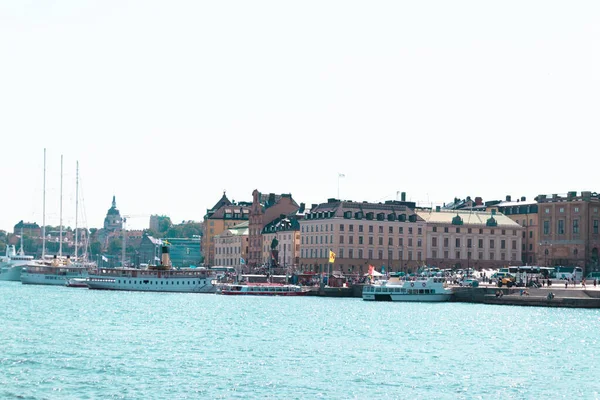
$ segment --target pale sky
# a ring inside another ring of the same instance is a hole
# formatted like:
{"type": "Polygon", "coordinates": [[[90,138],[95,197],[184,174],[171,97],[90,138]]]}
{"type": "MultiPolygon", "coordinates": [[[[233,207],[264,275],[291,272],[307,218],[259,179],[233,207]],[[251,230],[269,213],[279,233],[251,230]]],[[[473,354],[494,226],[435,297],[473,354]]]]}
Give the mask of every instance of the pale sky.
{"type": "Polygon", "coordinates": [[[60,224],[60,155],[64,155],[63,190],[63,225],[75,227],[75,163],[80,161],[80,226],[101,227],[114,193],[120,213],[132,216],[130,228],[147,227],[149,214],[167,214],[173,221],[200,220],[226,189],[229,199],[250,201],[255,188],[263,192],[291,193],[298,203],[318,203],[337,196],[339,174],[340,198],[358,201],[394,200],[398,191],[422,205],[434,205],[469,196],[490,200],[515,197],[598,189],[600,114],[600,1],[299,1],[171,1],[83,0],[43,2],[0,0],[0,124],[4,188],[0,197],[0,229],[11,230],[19,220],[42,223],[43,153],[47,149],[46,224],[60,224]]]}

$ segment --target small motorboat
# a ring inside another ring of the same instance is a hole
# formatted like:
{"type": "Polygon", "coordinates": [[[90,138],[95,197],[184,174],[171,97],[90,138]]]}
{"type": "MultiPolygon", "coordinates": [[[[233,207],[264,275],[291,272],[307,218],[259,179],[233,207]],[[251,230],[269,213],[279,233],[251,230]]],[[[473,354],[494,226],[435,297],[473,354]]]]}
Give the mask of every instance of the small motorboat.
{"type": "Polygon", "coordinates": [[[71,278],[66,281],[65,285],[68,287],[88,287],[87,280],[87,278],[71,278]]]}

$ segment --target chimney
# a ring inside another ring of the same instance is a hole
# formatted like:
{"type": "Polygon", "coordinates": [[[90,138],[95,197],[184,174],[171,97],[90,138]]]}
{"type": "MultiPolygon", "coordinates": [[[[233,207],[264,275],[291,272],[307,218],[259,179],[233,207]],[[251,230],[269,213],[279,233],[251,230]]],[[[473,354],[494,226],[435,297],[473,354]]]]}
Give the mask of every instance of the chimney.
{"type": "Polygon", "coordinates": [[[169,253],[170,251],[169,247],[165,245],[163,245],[161,249],[162,254],[161,257],[161,265],[164,266],[171,266],[170,255],[169,253]]]}
{"type": "Polygon", "coordinates": [[[511,196],[510,195],[506,195],[506,201],[509,202],[511,201],[511,196]]]}
{"type": "Polygon", "coordinates": [[[313,203],[311,206],[311,211],[317,207],[318,205],[313,203]]]}
{"type": "Polygon", "coordinates": [[[522,196],[521,199],[521,201],[526,201],[526,197],[524,196],[522,196]]]}
{"type": "Polygon", "coordinates": [[[436,206],[436,212],[440,212],[440,206],[438,206],[440,205],[436,206]]]}
{"type": "Polygon", "coordinates": [[[305,209],[305,203],[300,203],[300,206],[298,212],[300,213],[304,213],[305,209]]]}
{"type": "Polygon", "coordinates": [[[476,197],[475,200],[475,204],[477,205],[481,205],[483,204],[482,199],[481,197],[476,197]]]}
{"type": "Polygon", "coordinates": [[[275,203],[275,195],[274,193],[270,193],[268,199],[269,204],[271,204],[271,205],[275,203]]]}
{"type": "Polygon", "coordinates": [[[406,192],[401,192],[401,201],[404,202],[406,201],[406,192]]]}

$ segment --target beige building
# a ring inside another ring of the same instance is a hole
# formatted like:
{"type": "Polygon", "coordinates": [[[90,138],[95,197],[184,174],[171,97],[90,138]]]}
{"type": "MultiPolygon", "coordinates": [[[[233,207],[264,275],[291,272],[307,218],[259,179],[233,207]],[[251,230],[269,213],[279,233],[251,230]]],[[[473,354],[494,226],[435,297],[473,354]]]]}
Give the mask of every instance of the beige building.
{"type": "Polygon", "coordinates": [[[428,265],[433,265],[440,268],[498,268],[509,265],[521,265],[522,234],[523,228],[508,217],[493,210],[489,212],[482,212],[463,210],[441,211],[437,210],[417,211],[418,216],[426,223],[426,261],[428,265]]]}
{"type": "Polygon", "coordinates": [[[221,234],[214,236],[214,249],[215,253],[214,260],[214,265],[221,266],[230,266],[238,268],[245,265],[246,263],[249,244],[248,226],[249,222],[245,221],[230,228],[225,230],[221,234]]]}
{"type": "Polygon", "coordinates": [[[424,220],[415,213],[415,203],[403,201],[387,201],[383,203],[353,202],[329,199],[327,203],[315,204],[300,222],[300,270],[314,272],[325,271],[328,266],[329,250],[337,254],[333,269],[348,273],[367,273],[369,265],[373,265],[379,272],[384,265],[387,271],[395,271],[413,269],[425,262],[426,252],[426,225],[424,220]]]}
{"type": "Polygon", "coordinates": [[[254,267],[262,265],[263,261],[262,253],[263,251],[263,244],[262,231],[265,226],[282,215],[289,215],[296,212],[300,207],[293,199],[291,194],[285,194],[277,195],[273,193],[265,194],[259,193],[257,189],[252,192],[253,200],[250,210],[249,221],[249,237],[250,245],[248,259],[248,263],[249,267],[254,267]]]}
{"type": "Polygon", "coordinates": [[[210,266],[215,265],[215,237],[223,232],[227,229],[231,228],[240,223],[249,219],[250,208],[250,204],[242,202],[235,204],[228,200],[224,191],[222,198],[211,209],[207,210],[203,223],[204,234],[202,238],[202,253],[205,258],[204,264],[210,266]]]}
{"type": "Polygon", "coordinates": [[[566,196],[561,196],[554,194],[550,196],[540,195],[537,198],[539,210],[539,237],[538,260],[545,266],[584,266],[586,273],[599,270],[600,228],[600,198],[598,194],[583,190],[579,195],[575,192],[568,192],[566,196]]]}
{"type": "Polygon", "coordinates": [[[513,201],[510,196],[506,196],[506,200],[492,205],[488,206],[487,211],[495,210],[495,211],[503,214],[524,228],[521,233],[522,237],[521,249],[522,255],[522,263],[526,265],[542,265],[539,260],[538,256],[539,234],[538,211],[538,205],[537,201],[526,201],[525,196],[513,201]]]}

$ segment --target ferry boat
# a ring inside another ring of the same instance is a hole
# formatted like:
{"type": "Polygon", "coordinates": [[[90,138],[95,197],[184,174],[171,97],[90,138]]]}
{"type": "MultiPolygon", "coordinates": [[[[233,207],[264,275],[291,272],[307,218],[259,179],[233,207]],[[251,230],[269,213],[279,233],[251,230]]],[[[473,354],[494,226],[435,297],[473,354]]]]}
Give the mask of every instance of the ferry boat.
{"type": "Polygon", "coordinates": [[[364,286],[362,295],[363,300],[376,301],[391,301],[414,302],[441,302],[450,300],[453,293],[451,289],[447,287],[445,278],[441,277],[420,277],[415,280],[410,280],[402,281],[397,278],[390,279],[389,281],[383,281],[373,284],[364,286]]]}
{"type": "Polygon", "coordinates": [[[260,295],[283,296],[298,296],[305,295],[309,292],[302,287],[297,285],[273,283],[245,283],[243,284],[224,284],[221,289],[220,293],[226,295],[260,295]]]}
{"type": "Polygon", "coordinates": [[[162,249],[161,265],[150,266],[146,269],[126,268],[100,268],[97,273],[89,275],[86,283],[90,289],[107,290],[137,291],[168,292],[214,293],[216,293],[215,276],[208,270],[204,269],[188,268],[174,269],[171,264],[169,254],[169,247],[165,245],[162,249]]]}
{"type": "Polygon", "coordinates": [[[65,285],[69,279],[76,278],[87,278],[90,272],[95,268],[95,264],[89,263],[71,263],[69,255],[64,262],[55,256],[50,264],[36,262],[25,265],[21,274],[21,280],[22,284],[53,285],[65,285]]]}
{"type": "Polygon", "coordinates": [[[34,257],[29,255],[25,255],[22,248],[17,253],[14,245],[6,245],[6,253],[4,257],[0,258],[0,280],[7,281],[21,281],[21,273],[24,266],[33,262],[34,257]]]}

